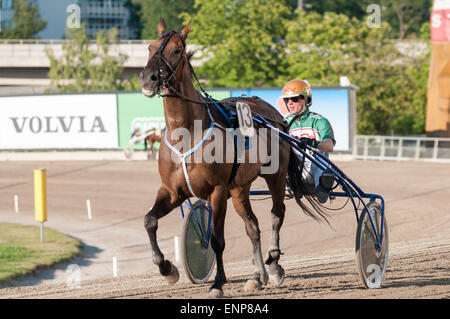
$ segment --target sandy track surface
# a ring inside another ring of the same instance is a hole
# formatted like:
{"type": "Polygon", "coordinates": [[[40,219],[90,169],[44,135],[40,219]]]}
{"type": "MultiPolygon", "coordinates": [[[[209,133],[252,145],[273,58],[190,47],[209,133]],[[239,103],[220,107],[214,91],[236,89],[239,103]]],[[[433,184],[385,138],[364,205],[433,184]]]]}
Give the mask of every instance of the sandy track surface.
{"type": "MultiPolygon", "coordinates": [[[[293,200],[286,201],[287,213],[281,233],[281,247],[284,254],[280,262],[286,271],[285,281],[278,287],[265,286],[260,292],[248,293],[243,290],[246,280],[252,276],[253,267],[250,263],[251,243],[245,233],[244,225],[229,202],[226,221],[226,248],[224,253],[225,269],[229,281],[224,287],[225,298],[450,298],[450,168],[448,164],[379,162],[336,162],[365,192],[382,194],[385,199],[390,241],[389,265],[381,289],[363,290],[357,272],[354,253],[356,221],[353,209],[349,203],[343,210],[330,211],[332,228],[325,224],[320,224],[303,214],[293,200]]],[[[204,298],[211,283],[193,285],[187,279],[181,265],[177,264],[180,274],[180,281],[174,285],[167,284],[151,261],[151,254],[147,236],[143,226],[143,217],[152,205],[160,182],[155,162],[147,161],[2,162],[0,166],[0,221],[34,225],[32,169],[47,167],[49,221],[45,224],[82,240],[85,245],[81,255],[67,263],[37,271],[0,289],[0,298],[204,298]],[[67,286],[69,274],[66,270],[71,263],[80,267],[81,288],[74,289],[67,286]],[[112,278],[112,257],[117,257],[119,277],[112,278]],[[93,220],[87,218],[86,199],[91,201],[93,220]],[[13,195],[19,195],[19,213],[14,212],[13,195]]],[[[167,258],[174,260],[173,236],[180,234],[181,218],[179,210],[171,213],[160,221],[158,232],[160,247],[167,258]]],[[[264,255],[269,242],[271,229],[270,216],[271,199],[252,201],[255,213],[259,220],[264,255]]],[[[346,200],[338,199],[328,206],[335,209],[343,206],[346,200]]],[[[253,189],[266,189],[263,181],[258,179],[253,189]]]]}

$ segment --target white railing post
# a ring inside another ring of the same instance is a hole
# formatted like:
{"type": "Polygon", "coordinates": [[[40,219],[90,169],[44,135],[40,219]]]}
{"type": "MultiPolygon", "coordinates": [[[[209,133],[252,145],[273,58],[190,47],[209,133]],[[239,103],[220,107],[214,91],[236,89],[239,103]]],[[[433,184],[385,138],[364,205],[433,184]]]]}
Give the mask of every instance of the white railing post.
{"type": "Polygon", "coordinates": [[[420,153],[420,141],[422,140],[418,139],[417,139],[415,151],[415,155],[414,157],[416,160],[419,159],[420,153]]]}
{"type": "Polygon", "coordinates": [[[354,140],[354,148],[352,151],[354,159],[371,160],[394,160],[398,161],[409,160],[419,161],[417,160],[432,161],[446,163],[450,163],[450,148],[444,146],[450,143],[450,138],[413,137],[408,137],[400,136],[396,137],[392,136],[370,136],[366,135],[358,136],[355,135],[354,140]],[[375,147],[379,148],[378,156],[376,153],[369,156],[369,147],[370,139],[375,139],[375,147]],[[412,146],[408,148],[408,151],[413,151],[413,154],[406,157],[404,155],[405,140],[411,141],[412,146]],[[388,146],[395,151],[396,143],[398,140],[396,153],[390,156],[387,151],[388,146]],[[421,143],[425,141],[426,154],[422,154],[421,143]],[[426,146],[433,141],[432,156],[428,155],[431,148],[426,146]],[[358,148],[358,144],[363,143],[363,150],[361,154],[358,148]],[[439,150],[443,151],[441,156],[439,156],[439,150]],[[440,142],[448,142],[444,144],[440,144],[440,142]]]}
{"type": "Polygon", "coordinates": [[[438,139],[435,139],[434,144],[433,150],[433,154],[432,159],[435,160],[438,158],[438,149],[439,151],[438,147],[439,141],[438,139]]]}
{"type": "Polygon", "coordinates": [[[402,158],[403,154],[403,138],[400,137],[399,140],[399,146],[397,154],[397,160],[400,160],[402,158]]]}
{"type": "Polygon", "coordinates": [[[368,136],[365,136],[364,139],[364,146],[363,159],[366,160],[368,155],[368,136]]]}

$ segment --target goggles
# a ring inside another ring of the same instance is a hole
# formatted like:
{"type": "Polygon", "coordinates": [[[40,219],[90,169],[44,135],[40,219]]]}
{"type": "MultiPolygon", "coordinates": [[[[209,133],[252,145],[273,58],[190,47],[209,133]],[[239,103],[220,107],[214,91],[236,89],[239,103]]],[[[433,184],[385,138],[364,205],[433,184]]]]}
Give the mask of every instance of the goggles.
{"type": "Polygon", "coordinates": [[[295,103],[297,103],[299,100],[304,99],[306,98],[302,95],[298,95],[300,96],[290,97],[283,98],[283,99],[286,104],[290,101],[288,100],[292,100],[295,103]]]}

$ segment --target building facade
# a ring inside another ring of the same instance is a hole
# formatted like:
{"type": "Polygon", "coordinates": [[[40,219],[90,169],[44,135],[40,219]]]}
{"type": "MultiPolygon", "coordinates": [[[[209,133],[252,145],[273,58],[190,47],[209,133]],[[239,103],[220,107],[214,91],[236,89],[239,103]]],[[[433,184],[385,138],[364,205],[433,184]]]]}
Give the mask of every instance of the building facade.
{"type": "Polygon", "coordinates": [[[1,1],[0,12],[0,31],[6,27],[6,26],[11,27],[12,23],[13,16],[12,3],[13,0],[0,0],[1,1]]]}
{"type": "MultiPolygon", "coordinates": [[[[75,4],[79,9],[75,13],[82,24],[86,24],[86,31],[90,38],[95,38],[98,31],[106,31],[114,27],[117,28],[119,39],[135,39],[134,32],[129,26],[129,10],[125,5],[126,0],[31,0],[36,4],[39,11],[40,16],[47,21],[47,27],[35,36],[42,39],[61,39],[65,38],[68,24],[68,16],[72,13],[68,8],[73,8],[75,4]]],[[[2,28],[6,25],[12,26],[14,12],[12,8],[12,4],[14,0],[1,0],[1,10],[0,15],[2,28]]]]}
{"type": "Polygon", "coordinates": [[[105,31],[114,27],[117,28],[119,39],[130,39],[134,37],[128,25],[130,13],[128,9],[124,6],[125,2],[124,0],[79,0],[78,3],[81,9],[81,23],[86,25],[86,30],[89,37],[94,38],[97,33],[102,30],[105,31]]]}

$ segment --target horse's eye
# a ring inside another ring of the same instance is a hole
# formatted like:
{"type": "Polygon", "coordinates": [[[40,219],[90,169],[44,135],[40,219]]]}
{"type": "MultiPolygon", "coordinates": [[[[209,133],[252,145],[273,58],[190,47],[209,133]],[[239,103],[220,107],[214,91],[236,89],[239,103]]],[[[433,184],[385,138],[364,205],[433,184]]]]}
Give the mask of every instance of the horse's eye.
{"type": "Polygon", "coordinates": [[[181,50],[180,49],[176,49],[173,53],[176,55],[180,54],[181,52],[181,50]]]}

